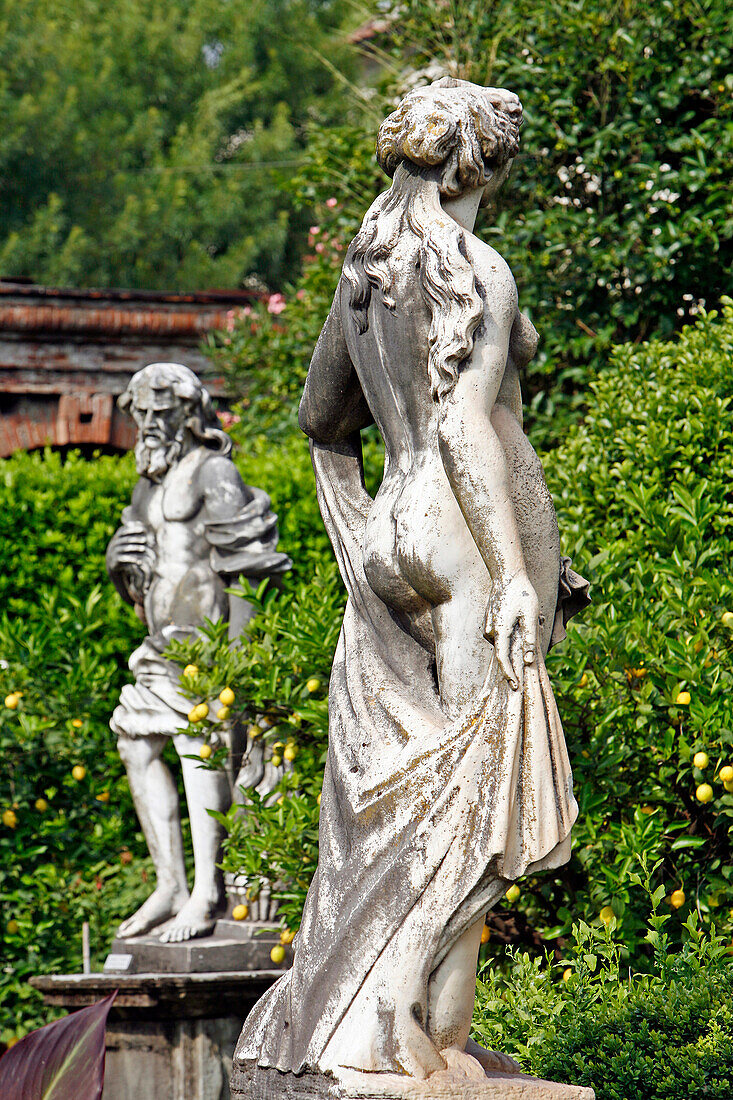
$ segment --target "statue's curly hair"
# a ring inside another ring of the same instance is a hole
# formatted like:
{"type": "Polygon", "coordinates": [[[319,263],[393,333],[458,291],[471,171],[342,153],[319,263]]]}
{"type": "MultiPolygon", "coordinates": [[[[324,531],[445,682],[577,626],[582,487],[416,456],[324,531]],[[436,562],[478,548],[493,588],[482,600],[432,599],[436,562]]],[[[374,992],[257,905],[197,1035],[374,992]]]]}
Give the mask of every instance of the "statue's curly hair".
{"type": "Polygon", "coordinates": [[[474,335],[483,315],[483,303],[477,290],[474,271],[465,254],[464,230],[442,210],[440,199],[456,197],[468,190],[485,186],[518,152],[522,110],[518,96],[502,89],[486,88],[447,77],[410,93],[380,126],[377,142],[377,159],[394,184],[374,201],[348,250],[342,271],[348,288],[351,315],[359,334],[368,331],[368,311],[373,289],[380,291],[383,304],[390,310],[397,308],[392,292],[394,273],[393,255],[398,248],[416,248],[420,285],[431,314],[427,368],[433,398],[443,397],[453,390],[461,365],[472,353],[474,335]]]}
{"type": "Polygon", "coordinates": [[[195,373],[184,365],[176,363],[157,362],[148,365],[135,373],[117,403],[121,411],[128,411],[136,402],[136,396],[143,387],[171,390],[176,397],[188,406],[189,412],[185,425],[194,437],[207,447],[227,456],[232,452],[232,440],[219,426],[219,421],[213,406],[212,398],[195,373]]]}
{"type": "Polygon", "coordinates": [[[502,89],[486,88],[462,80],[446,77],[408,94],[380,126],[377,139],[377,160],[388,176],[393,177],[398,164],[407,162],[421,168],[438,168],[438,189],[443,196],[454,197],[467,190],[485,185],[495,171],[517,155],[519,147],[519,131],[522,124],[522,109],[519,97],[502,89]]]}

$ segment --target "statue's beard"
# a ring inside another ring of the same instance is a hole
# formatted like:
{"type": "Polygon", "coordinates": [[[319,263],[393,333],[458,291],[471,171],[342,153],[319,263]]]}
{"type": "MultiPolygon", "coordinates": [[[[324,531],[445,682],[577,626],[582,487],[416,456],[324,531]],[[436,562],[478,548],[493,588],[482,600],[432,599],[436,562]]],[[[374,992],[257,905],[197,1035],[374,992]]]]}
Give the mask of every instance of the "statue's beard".
{"type": "Polygon", "coordinates": [[[138,474],[156,482],[161,481],[170,468],[174,465],[180,456],[183,444],[183,431],[179,431],[173,439],[163,440],[153,446],[148,446],[139,438],[135,448],[136,467],[138,474]]]}

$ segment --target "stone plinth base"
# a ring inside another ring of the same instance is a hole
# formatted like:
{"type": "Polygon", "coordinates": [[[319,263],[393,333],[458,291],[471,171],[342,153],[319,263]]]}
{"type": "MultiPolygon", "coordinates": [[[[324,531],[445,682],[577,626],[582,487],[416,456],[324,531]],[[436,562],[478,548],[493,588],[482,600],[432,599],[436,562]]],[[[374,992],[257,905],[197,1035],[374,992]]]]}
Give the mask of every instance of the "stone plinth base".
{"type": "Polygon", "coordinates": [[[233,1054],[242,1023],[257,1000],[282,972],[273,967],[268,970],[207,974],[106,974],[37,976],[30,983],[44,994],[45,1002],[72,1011],[95,1002],[118,989],[107,1023],[105,1080],[102,1100],[230,1100],[229,1080],[233,1054]]]}
{"type": "Polygon", "coordinates": [[[307,1072],[299,1076],[274,1070],[263,1070],[251,1062],[234,1068],[231,1084],[231,1100],[596,1100],[593,1089],[545,1081],[525,1075],[487,1072],[485,1081],[470,1080],[449,1071],[434,1074],[424,1081],[387,1074],[345,1074],[338,1080],[331,1076],[307,1072]]]}
{"type": "MultiPolygon", "coordinates": [[[[157,935],[145,935],[129,939],[114,939],[104,966],[105,973],[139,974],[144,973],[170,974],[268,970],[275,968],[270,958],[270,950],[280,943],[280,927],[269,923],[249,921],[239,922],[228,919],[219,919],[212,934],[179,943],[161,943],[157,935]]],[[[287,947],[282,969],[287,969],[292,959],[292,949],[287,947]]]]}

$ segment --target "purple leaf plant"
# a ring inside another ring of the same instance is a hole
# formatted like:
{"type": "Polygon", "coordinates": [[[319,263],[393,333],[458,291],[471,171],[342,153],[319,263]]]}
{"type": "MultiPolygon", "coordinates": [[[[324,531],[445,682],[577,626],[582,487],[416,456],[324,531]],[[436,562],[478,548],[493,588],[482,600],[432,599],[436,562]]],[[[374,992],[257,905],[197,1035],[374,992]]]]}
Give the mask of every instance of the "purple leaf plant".
{"type": "Polygon", "coordinates": [[[105,1026],[109,1010],[116,995],[117,990],[108,997],[32,1032],[8,1050],[0,1059],[0,1097],[4,1100],[99,1100],[103,1089],[105,1054],[105,1026]]]}

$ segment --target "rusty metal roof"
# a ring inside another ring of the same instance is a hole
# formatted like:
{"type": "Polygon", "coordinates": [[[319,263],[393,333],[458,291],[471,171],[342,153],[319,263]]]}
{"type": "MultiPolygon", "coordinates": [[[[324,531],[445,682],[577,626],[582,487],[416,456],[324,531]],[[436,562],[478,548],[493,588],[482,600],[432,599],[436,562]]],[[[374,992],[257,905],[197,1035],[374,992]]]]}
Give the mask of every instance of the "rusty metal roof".
{"type": "Polygon", "coordinates": [[[228,311],[254,301],[257,296],[250,291],[209,291],[184,294],[172,294],[153,291],[62,289],[0,279],[0,333],[15,334],[27,340],[63,335],[67,338],[141,340],[152,338],[197,343],[206,332],[226,327],[228,311]]]}

